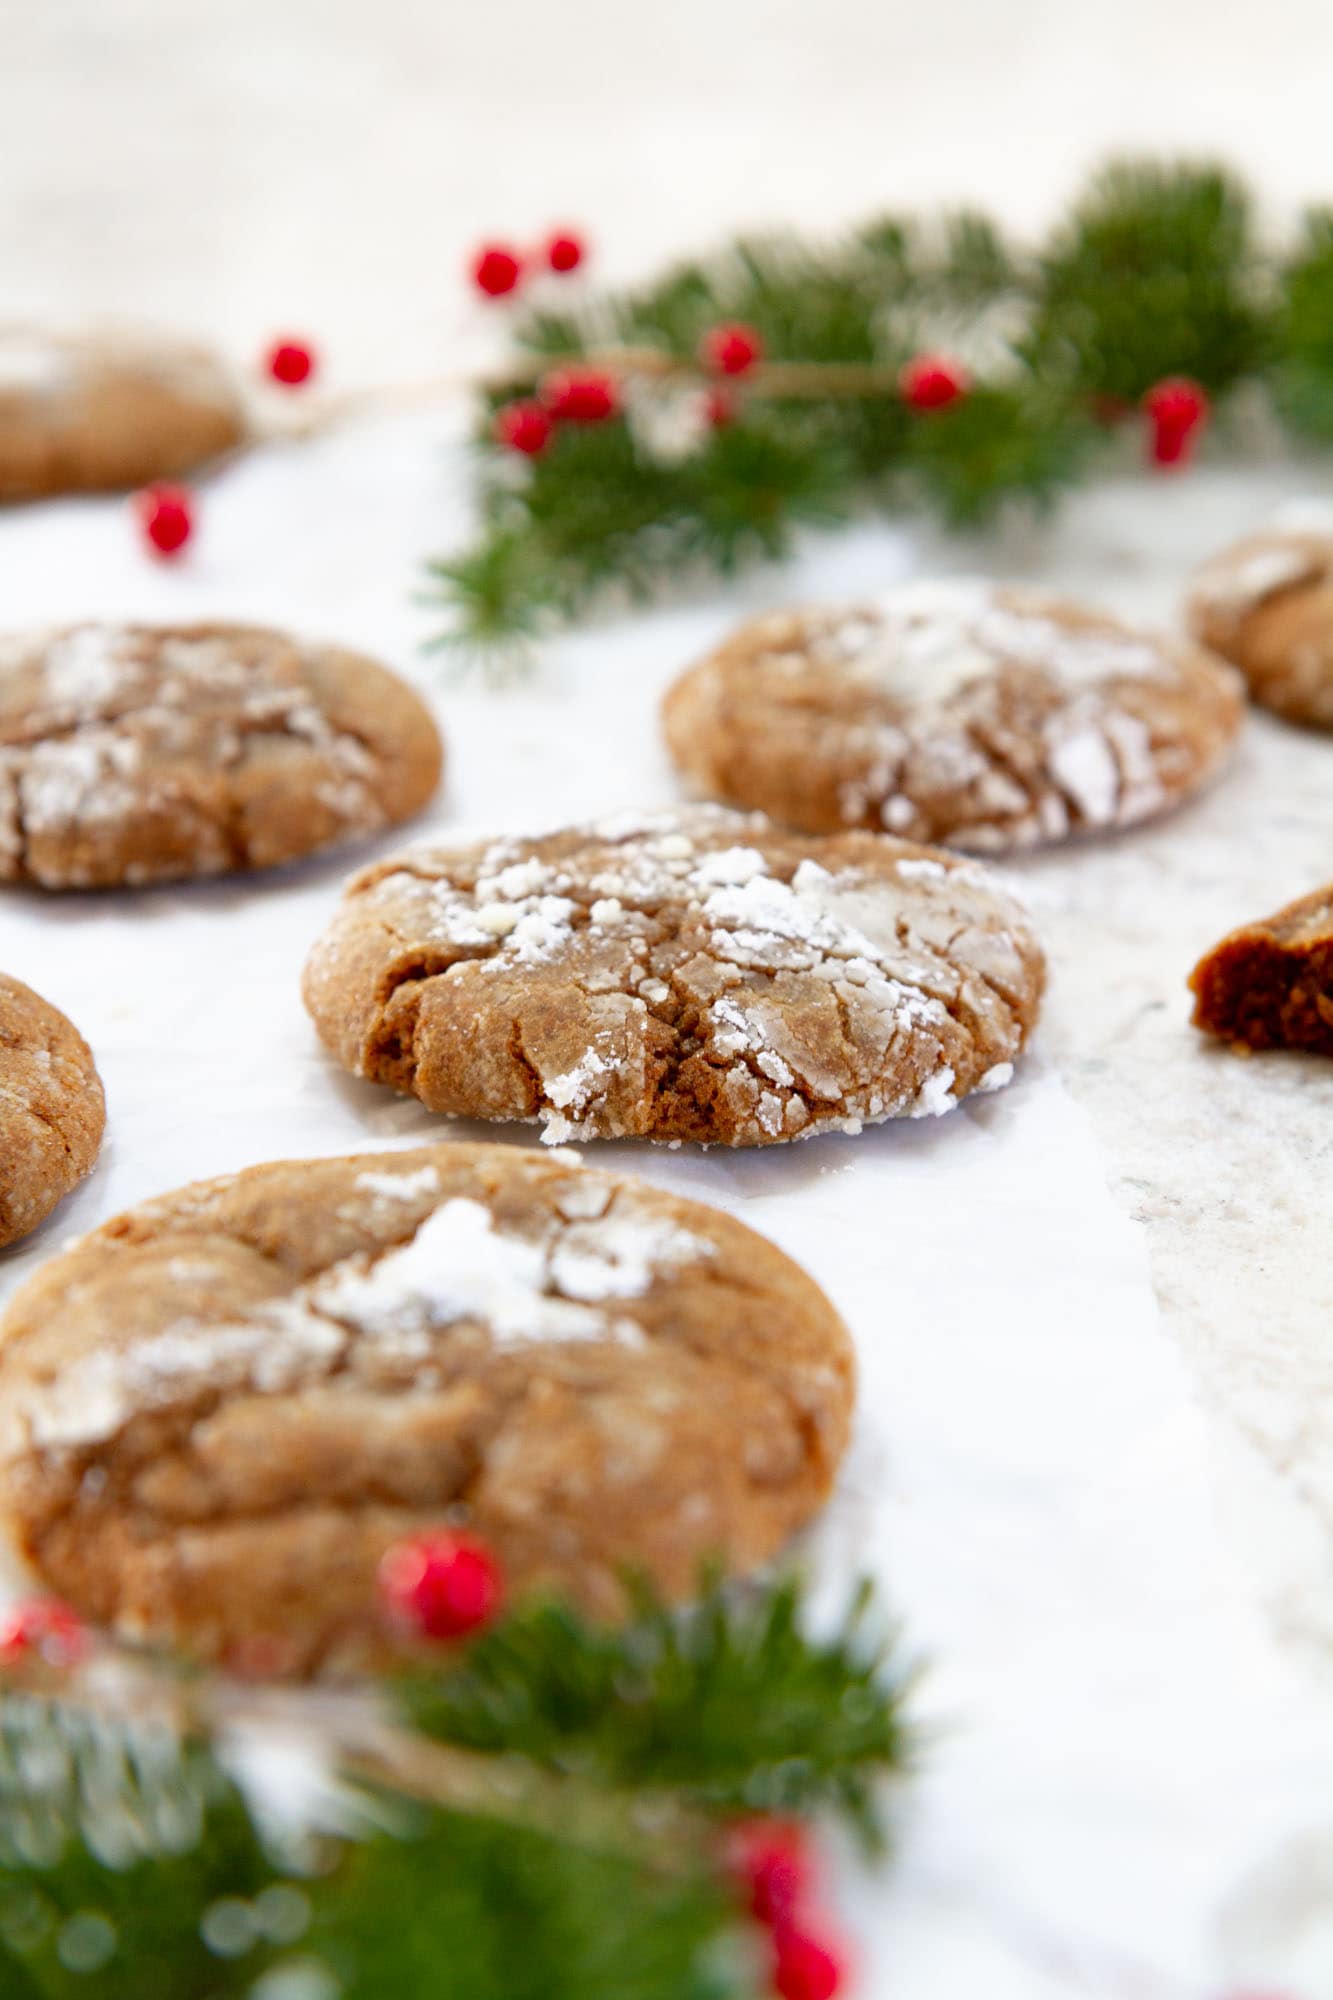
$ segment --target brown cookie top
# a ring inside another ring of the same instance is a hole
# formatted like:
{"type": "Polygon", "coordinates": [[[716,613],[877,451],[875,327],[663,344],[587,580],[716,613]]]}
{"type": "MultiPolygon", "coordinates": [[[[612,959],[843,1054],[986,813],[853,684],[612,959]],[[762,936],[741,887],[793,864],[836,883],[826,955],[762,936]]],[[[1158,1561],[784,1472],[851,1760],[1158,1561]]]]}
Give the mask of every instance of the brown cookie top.
{"type": "Polygon", "coordinates": [[[216,359],[206,351],[172,342],[148,342],[127,337],[83,339],[21,329],[0,329],[0,501],[14,501],[74,491],[119,490],[182,474],[237,444],[244,434],[244,421],[236,393],[216,359]]]}
{"type": "Polygon", "coordinates": [[[139,884],[279,864],[408,818],[425,804],[438,782],[442,753],[438,732],[425,705],[406,684],[371,658],[264,629],[226,625],[161,627],[88,624],[51,632],[0,638],[0,879],[59,889],[139,884]]]}
{"type": "Polygon", "coordinates": [[[663,704],[667,742],[678,766],[699,792],[816,832],[863,825],[983,852],[1001,852],[1134,823],[1171,806],[1206,780],[1221,763],[1244,712],[1235,675],[1194,646],[1132,630],[1107,616],[1043,593],[966,578],[911,583],[859,604],[782,612],[751,621],[671,687],[663,704]]]}
{"type": "Polygon", "coordinates": [[[446,1524],[466,1526],[493,1546],[514,1592],[553,1586],[602,1613],[618,1610],[626,1567],[645,1572],[670,1596],[688,1595],[708,1558],[742,1571],[765,1561],[825,1499],[847,1435],[853,1392],[853,1352],[837,1314],[812,1280],[773,1246],[724,1214],[558,1156],[499,1146],[444,1145],[342,1159],[275,1164],[183,1189],[127,1212],[45,1266],[12,1303],[0,1329],[0,1493],[23,1550],[48,1587],[120,1634],[243,1665],[261,1658],[283,1673],[356,1667],[382,1649],[375,1604],[376,1567],[393,1541],[446,1524]]]}
{"type": "Polygon", "coordinates": [[[795,836],[756,816],[698,807],[456,847],[426,845],[361,872],[305,968],[304,997],[324,1041],[352,1072],[415,1094],[432,1110],[479,1118],[541,1120],[548,1140],[620,1136],[762,1145],[894,1117],[943,1113],[968,1092],[1005,1083],[1037,1013],[1044,973],[1042,954],[1022,909],[974,864],[881,835],[795,836]]]}
{"type": "Polygon", "coordinates": [[[1247,924],[1228,935],[1197,964],[1189,983],[1196,996],[1193,1025],[1240,1048],[1259,1050],[1284,1047],[1333,1056],[1333,888],[1330,884],[1298,900],[1267,918],[1247,924]]]}
{"type": "Polygon", "coordinates": [[[1296,723],[1333,729],[1333,511],[1326,527],[1277,526],[1248,537],[1210,560],[1195,576],[1186,609],[1190,627],[1199,639],[1242,669],[1253,700],[1296,723]]]}
{"type": "Polygon", "coordinates": [[[95,1164],[104,1130],[105,1105],[102,1085],[87,1043],[63,1014],[19,981],[0,973],[0,1247],[34,1230],[95,1164]]]}

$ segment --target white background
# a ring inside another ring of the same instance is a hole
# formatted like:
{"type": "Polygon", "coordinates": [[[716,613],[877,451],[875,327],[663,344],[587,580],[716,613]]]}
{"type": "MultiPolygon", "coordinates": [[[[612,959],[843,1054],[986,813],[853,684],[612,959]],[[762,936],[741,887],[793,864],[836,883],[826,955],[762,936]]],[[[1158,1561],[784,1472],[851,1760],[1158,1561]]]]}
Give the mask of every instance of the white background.
{"type": "MultiPolygon", "coordinates": [[[[1043,1031],[1013,1090],[939,1122],[757,1156],[598,1154],[737,1209],[811,1265],[850,1319],[863,1360],[864,1421],[818,1557],[832,1583],[870,1560],[932,1671],[921,1699],[938,1735],[903,1817],[897,1870],[841,1883],[867,1995],[928,2000],[1198,2000],[1261,1985],[1307,2000],[1333,1995],[1333,1594],[1330,1073],[1313,1062],[1235,1063],[1189,1034],[1183,976],[1220,930],[1327,878],[1333,745],[1256,722],[1232,773],[1208,799],[1156,830],[1016,869],[1049,944],[1055,974],[1043,1031]]],[[[496,349],[495,328],[458,279],[463,252],[482,234],[530,237],[561,218],[589,227],[606,272],[630,273],[745,221],[833,226],[894,202],[970,196],[1035,224],[1106,141],[1223,148],[1259,175],[1275,215],[1333,183],[1325,137],[1333,20],[1322,6],[1273,5],[1242,34],[1197,5],[717,6],[311,4],[204,6],[0,3],[0,317],[156,319],[215,340],[239,362],[286,324],[319,338],[336,387],[449,368],[496,349]]],[[[479,826],[668,799],[674,788],[653,731],[657,689],[744,606],[880,583],[919,564],[1025,573],[1166,619],[1191,561],[1323,471],[1275,466],[1147,484],[1129,472],[1071,504],[1051,532],[953,548],[871,527],[809,548],[796,572],[560,642],[533,684],[507,696],[454,688],[417,651],[429,621],[410,599],[421,557],[466,535],[466,475],[450,407],[246,461],[207,489],[197,551],[173,572],[141,559],[119,502],[73,503],[0,516],[0,616],[9,623],[101,612],[262,616],[366,645],[434,695],[453,753],[438,823],[479,826]]],[[[95,1043],[111,1099],[110,1141],[99,1173],[32,1243],[0,1260],[1,1294],[68,1235],[175,1181],[277,1155],[396,1143],[437,1127],[416,1109],[335,1076],[313,1046],[294,981],[344,870],[337,859],[268,882],[95,900],[8,897],[0,907],[0,961],[69,1009],[95,1043]]]]}

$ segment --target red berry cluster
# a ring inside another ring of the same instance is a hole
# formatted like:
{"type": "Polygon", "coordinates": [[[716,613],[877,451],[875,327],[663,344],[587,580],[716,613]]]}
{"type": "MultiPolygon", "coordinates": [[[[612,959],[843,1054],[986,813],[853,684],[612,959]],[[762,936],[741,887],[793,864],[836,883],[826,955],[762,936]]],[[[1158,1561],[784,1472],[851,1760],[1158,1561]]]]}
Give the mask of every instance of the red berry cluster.
{"type": "Polygon", "coordinates": [[[727,1841],[726,1859],[729,1873],[749,1914],[770,1935],[772,1990],[779,2000],[833,2000],[844,1985],[844,1969],[837,1955],[810,1924],[809,1907],[815,1875],[803,1828],[796,1822],[758,1818],[733,1827],[727,1841]]]}
{"type": "Polygon", "coordinates": [[[501,406],[494,420],[494,434],[499,444],[530,457],[539,456],[549,445],[558,423],[597,424],[616,416],[620,408],[620,394],[615,378],[601,370],[571,367],[552,371],[540,383],[537,397],[516,400],[501,406]]]}
{"type": "Polygon", "coordinates": [[[568,275],[582,264],[587,253],[584,240],[570,229],[553,232],[536,250],[527,253],[507,243],[487,243],[475,252],[470,267],[473,284],[487,299],[498,299],[514,293],[534,270],[545,268],[559,275],[568,275]]]}
{"type": "Polygon", "coordinates": [[[380,1598],[391,1623],[414,1636],[436,1641],[451,1641],[480,1630],[493,1621],[502,1604],[504,1591],[501,1569],[489,1549],[476,1539],[448,1532],[418,1536],[391,1546],[382,1559],[379,1572],[380,1598]]]}
{"type": "MultiPolygon", "coordinates": [[[[616,378],[600,369],[571,366],[551,371],[540,384],[536,398],[519,399],[503,405],[495,416],[494,434],[498,443],[525,456],[536,457],[546,450],[559,423],[598,424],[618,415],[622,403],[616,378]]],[[[699,352],[702,365],[713,375],[736,378],[747,374],[763,356],[762,338],[751,326],[727,324],[710,329],[701,340],[699,352]]],[[[719,430],[735,420],[736,399],[720,384],[709,390],[704,408],[707,423],[719,430]]]]}
{"type": "Polygon", "coordinates": [[[1187,377],[1169,377],[1154,385],[1143,398],[1143,407],[1149,421],[1148,450],[1150,461],[1160,468],[1182,467],[1187,464],[1209,418],[1210,406],[1207,394],[1198,383],[1187,377]]]}

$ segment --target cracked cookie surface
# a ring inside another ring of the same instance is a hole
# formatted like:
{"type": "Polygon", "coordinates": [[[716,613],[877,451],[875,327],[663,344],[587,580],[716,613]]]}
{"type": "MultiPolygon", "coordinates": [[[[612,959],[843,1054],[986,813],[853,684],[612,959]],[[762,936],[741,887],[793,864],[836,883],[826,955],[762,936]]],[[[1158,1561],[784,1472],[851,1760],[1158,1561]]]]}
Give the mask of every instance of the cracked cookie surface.
{"type": "Polygon", "coordinates": [[[428,709],[404,682],[371,659],[330,646],[301,642],[267,629],[225,625],[157,627],[90,625],[0,639],[0,879],[59,889],[133,885],[277,865],[408,818],[424,805],[437,784],[443,752],[428,709]]]}
{"type": "Polygon", "coordinates": [[[514,1592],[553,1585],[601,1614],[620,1610],[626,1565],[647,1573],[670,1597],[689,1595],[707,1558],[741,1572],[766,1560],[824,1501],[845,1444],[854,1390],[851,1343],[815,1282],[773,1246],[721,1212],[530,1149],[460,1144],[267,1166],[186,1188],[127,1212],[46,1265],[12,1303],[0,1329],[0,1492],[21,1548],[44,1582],[95,1622],[202,1657],[289,1674],[362,1667],[383,1652],[374,1583],[382,1553],[401,1536],[462,1523],[495,1548],[514,1592]]]}
{"type": "Polygon", "coordinates": [[[104,1131],[105,1107],[102,1085],[88,1044],[62,1013],[18,980],[0,973],[0,1248],[32,1232],[95,1164],[104,1131]]]}
{"type": "Polygon", "coordinates": [[[541,1121],[548,1141],[621,1136],[761,1146],[893,1117],[943,1113],[970,1091],[1003,1085],[1037,1015],[1044,959],[1023,910],[975,864],[885,836],[856,831],[826,839],[786,833],[761,817],[704,806],[462,846],[425,845],[362,871],[306,964],[304,998],[323,1040],[350,1071],[416,1095],[431,1109],[460,1116],[541,1121]]]}
{"type": "Polygon", "coordinates": [[[1194,645],[1140,632],[1061,598],[967,578],[912,583],[859,603],[781,612],[751,621],[669,688],[662,711],[668,745],[678,767],[700,795],[764,811],[784,823],[817,832],[867,826],[980,852],[999,853],[1131,825],[1179,803],[1211,776],[1229,751],[1244,708],[1235,673],[1194,645]]]}
{"type": "Polygon", "coordinates": [[[0,330],[0,502],[56,495],[64,492],[120,490],[183,474],[242,441],[244,416],[235,392],[219,363],[207,351],[174,343],[115,338],[79,338],[22,330],[0,330]]]}
{"type": "Polygon", "coordinates": [[[1212,559],[1196,574],[1186,608],[1190,627],[1202,642],[1240,668],[1254,701],[1294,723],[1333,730],[1333,510],[1324,509],[1326,527],[1275,527],[1247,538],[1212,559]]]}

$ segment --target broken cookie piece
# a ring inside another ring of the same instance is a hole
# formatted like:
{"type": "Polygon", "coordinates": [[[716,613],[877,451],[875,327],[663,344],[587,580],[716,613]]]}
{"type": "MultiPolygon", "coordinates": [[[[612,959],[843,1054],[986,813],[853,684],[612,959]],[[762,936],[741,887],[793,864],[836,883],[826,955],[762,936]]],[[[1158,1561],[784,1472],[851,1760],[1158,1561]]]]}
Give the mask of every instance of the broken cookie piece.
{"type": "Polygon", "coordinates": [[[1295,901],[1272,916],[1233,931],[1197,964],[1189,983],[1196,996],[1193,1025],[1242,1049],[1261,1050],[1283,1047],[1333,1055],[1333,884],[1295,901]]]}

